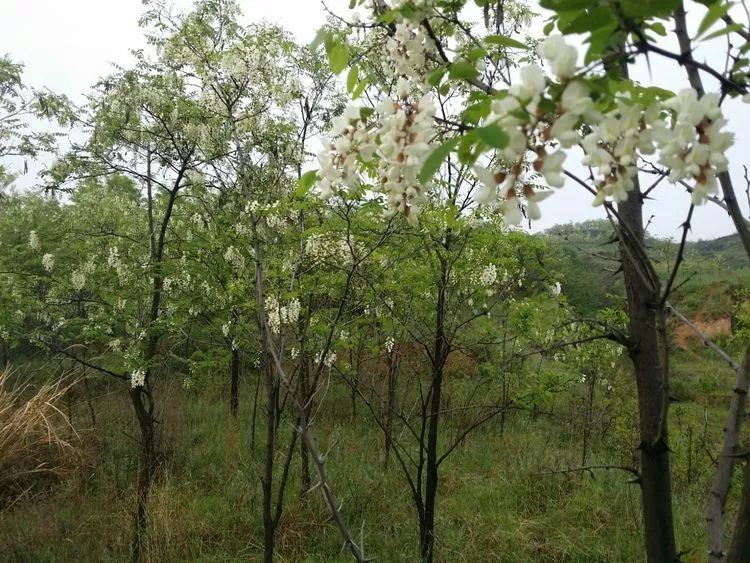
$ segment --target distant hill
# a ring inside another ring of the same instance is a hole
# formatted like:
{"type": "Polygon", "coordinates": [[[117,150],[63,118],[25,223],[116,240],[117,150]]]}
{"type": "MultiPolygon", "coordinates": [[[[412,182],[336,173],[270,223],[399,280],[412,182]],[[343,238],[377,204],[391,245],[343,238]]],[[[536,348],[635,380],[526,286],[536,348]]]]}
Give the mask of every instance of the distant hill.
{"type": "MultiPolygon", "coordinates": [[[[569,301],[583,314],[592,314],[601,308],[622,305],[624,292],[617,246],[610,223],[606,220],[591,220],[583,222],[555,226],[538,235],[545,238],[563,276],[563,290],[569,301]]],[[[687,243],[684,254],[685,260],[677,279],[676,289],[670,299],[688,314],[695,315],[699,313],[710,318],[730,315],[741,295],[742,290],[750,287],[750,263],[738,235],[730,235],[714,239],[687,243]]],[[[669,277],[679,246],[677,242],[647,236],[646,245],[660,275],[665,279],[669,277]]]]}

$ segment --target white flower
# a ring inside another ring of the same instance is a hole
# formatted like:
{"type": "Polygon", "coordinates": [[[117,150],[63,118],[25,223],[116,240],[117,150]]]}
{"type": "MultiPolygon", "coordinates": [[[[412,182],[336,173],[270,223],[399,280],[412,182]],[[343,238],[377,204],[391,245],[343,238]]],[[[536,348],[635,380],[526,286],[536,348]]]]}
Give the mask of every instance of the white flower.
{"type": "Polygon", "coordinates": [[[36,231],[32,230],[29,234],[29,238],[28,243],[30,248],[35,251],[41,249],[41,244],[38,236],[36,231]]]}
{"type": "Polygon", "coordinates": [[[74,289],[78,290],[78,291],[82,290],[85,285],[86,281],[86,276],[81,270],[77,270],[72,273],[71,278],[71,283],[74,289]]]}
{"type": "Polygon", "coordinates": [[[385,347],[386,351],[388,354],[392,353],[395,343],[395,341],[393,337],[389,336],[386,340],[385,343],[385,347]]]}
{"type": "Polygon", "coordinates": [[[553,74],[562,80],[572,78],[576,73],[578,53],[576,48],[567,44],[561,35],[551,35],[539,46],[538,51],[539,55],[547,61],[553,74]]]}
{"type": "Polygon", "coordinates": [[[562,165],[566,158],[566,154],[563,151],[559,150],[550,154],[546,154],[540,158],[541,162],[538,171],[542,174],[549,185],[555,187],[562,187],[564,183],[563,169],[562,165]]]}
{"type": "Polygon", "coordinates": [[[134,389],[139,387],[143,387],[145,384],[145,379],[146,375],[145,370],[139,369],[132,372],[130,380],[131,382],[131,387],[134,389]]]}
{"type": "Polygon", "coordinates": [[[541,211],[538,205],[539,202],[549,197],[552,193],[551,191],[535,191],[529,186],[524,186],[524,197],[526,201],[526,211],[527,215],[530,220],[539,220],[541,217],[541,211]]]}
{"type": "Polygon", "coordinates": [[[231,246],[226,249],[223,258],[237,270],[243,270],[245,267],[245,260],[240,251],[233,246],[231,246]]]}
{"type": "Polygon", "coordinates": [[[55,262],[54,255],[47,253],[42,258],[42,266],[47,272],[51,272],[53,270],[55,262]]]}

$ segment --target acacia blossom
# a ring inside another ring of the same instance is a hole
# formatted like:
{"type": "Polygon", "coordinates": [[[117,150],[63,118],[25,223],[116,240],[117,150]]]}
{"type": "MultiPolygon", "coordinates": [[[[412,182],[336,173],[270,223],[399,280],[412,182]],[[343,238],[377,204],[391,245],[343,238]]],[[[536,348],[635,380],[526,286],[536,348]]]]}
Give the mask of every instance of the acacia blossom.
{"type": "Polygon", "coordinates": [[[130,377],[131,387],[134,389],[139,387],[143,387],[145,384],[145,379],[146,375],[145,371],[141,369],[137,369],[131,373],[131,379],[130,377]]]}

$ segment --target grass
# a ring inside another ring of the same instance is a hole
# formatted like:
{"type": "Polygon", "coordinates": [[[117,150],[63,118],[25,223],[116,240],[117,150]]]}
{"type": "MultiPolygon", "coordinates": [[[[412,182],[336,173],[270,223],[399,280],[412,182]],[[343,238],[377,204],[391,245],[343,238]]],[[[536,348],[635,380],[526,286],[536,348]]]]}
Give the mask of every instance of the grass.
{"type": "Polygon", "coordinates": [[[35,387],[19,379],[18,375],[7,369],[0,373],[0,506],[16,502],[30,489],[51,478],[60,478],[76,469],[76,449],[69,440],[78,438],[59,407],[68,388],[61,380],[35,387]]]}
{"type": "MultiPolygon", "coordinates": [[[[639,491],[625,472],[609,471],[545,474],[549,470],[577,466],[580,462],[579,422],[574,415],[575,395],[564,395],[543,410],[552,414],[532,417],[524,413],[513,413],[502,435],[495,421],[474,434],[441,467],[435,552],[439,561],[497,562],[634,562],[643,560],[639,491]]],[[[262,555],[261,490],[260,485],[262,444],[250,445],[251,385],[242,388],[240,416],[236,422],[229,417],[226,398],[221,388],[201,393],[168,387],[159,390],[161,468],[151,496],[147,557],[149,561],[215,561],[260,560],[262,555]]],[[[39,494],[32,502],[16,503],[0,517],[0,543],[12,561],[123,561],[129,556],[136,431],[124,389],[94,386],[101,397],[92,401],[98,418],[96,428],[81,429],[83,467],[52,489],[39,494]]],[[[362,407],[353,418],[347,391],[333,384],[314,422],[314,433],[323,452],[333,445],[327,464],[335,494],[343,501],[343,513],[351,528],[361,533],[366,552],[386,561],[416,561],[417,529],[408,489],[395,463],[383,469],[382,438],[362,407]]],[[[675,371],[690,398],[672,407],[672,436],[676,526],[680,548],[688,553],[684,561],[700,561],[705,552],[704,507],[712,469],[705,448],[715,451],[720,437],[723,409],[707,401],[698,388],[703,377],[690,378],[687,369],[694,358],[685,358],[675,371]]],[[[277,538],[277,561],[349,561],[318,492],[300,497],[298,463],[295,458],[277,538]]],[[[600,405],[612,421],[604,437],[598,432],[590,463],[617,464],[627,461],[634,440],[632,390],[624,380],[619,395],[600,405]]],[[[280,456],[292,427],[283,421],[280,456]]],[[[456,432],[458,422],[446,417],[446,433],[456,432]]],[[[79,420],[85,420],[85,405],[79,405],[79,420]]]]}

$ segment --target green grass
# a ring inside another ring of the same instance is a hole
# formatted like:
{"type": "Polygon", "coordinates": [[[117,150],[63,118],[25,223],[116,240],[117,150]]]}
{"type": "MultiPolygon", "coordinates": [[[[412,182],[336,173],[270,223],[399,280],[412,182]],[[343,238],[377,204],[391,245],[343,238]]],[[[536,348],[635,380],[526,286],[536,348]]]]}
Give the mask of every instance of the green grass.
{"type": "MultiPolygon", "coordinates": [[[[496,420],[475,433],[441,467],[435,552],[439,561],[502,562],[634,562],[643,560],[639,491],[626,472],[613,470],[590,473],[544,474],[550,470],[577,466],[580,462],[580,432],[574,409],[575,395],[563,394],[542,410],[551,413],[533,418],[526,413],[512,413],[502,436],[496,420]]],[[[217,561],[258,560],[262,557],[261,488],[262,422],[259,415],[255,449],[250,446],[252,388],[243,390],[239,420],[232,421],[220,389],[201,394],[176,388],[159,390],[162,465],[152,492],[147,552],[149,561],[217,561]]],[[[0,544],[5,547],[3,558],[16,561],[126,561],[131,537],[136,431],[125,392],[111,392],[94,402],[98,417],[97,429],[82,432],[85,470],[53,489],[17,503],[0,518],[0,544]]],[[[362,406],[353,419],[347,391],[333,385],[314,421],[314,434],[323,452],[333,445],[327,463],[334,492],[343,502],[343,515],[358,537],[361,531],[366,551],[382,561],[417,561],[417,527],[408,489],[395,462],[383,469],[382,438],[362,406]]],[[[690,378],[687,359],[675,371],[690,399],[673,406],[671,421],[676,522],[680,548],[688,553],[685,561],[700,561],[705,549],[703,510],[712,470],[705,448],[714,450],[720,437],[723,409],[708,402],[699,387],[705,376],[690,378]]],[[[317,491],[301,497],[296,454],[277,537],[277,561],[350,561],[317,491]]],[[[623,381],[616,397],[601,405],[612,422],[604,436],[597,434],[590,463],[626,463],[634,441],[632,387],[623,381]]],[[[284,421],[279,456],[283,455],[292,427],[284,421]]],[[[446,417],[444,429],[450,437],[457,431],[458,421],[446,417]]],[[[75,410],[79,424],[87,424],[86,409],[75,410]]],[[[460,390],[465,383],[453,381],[448,384],[460,390]]]]}

